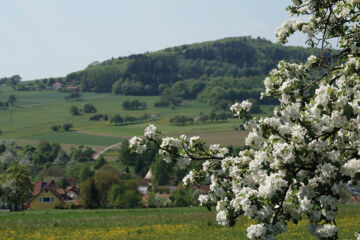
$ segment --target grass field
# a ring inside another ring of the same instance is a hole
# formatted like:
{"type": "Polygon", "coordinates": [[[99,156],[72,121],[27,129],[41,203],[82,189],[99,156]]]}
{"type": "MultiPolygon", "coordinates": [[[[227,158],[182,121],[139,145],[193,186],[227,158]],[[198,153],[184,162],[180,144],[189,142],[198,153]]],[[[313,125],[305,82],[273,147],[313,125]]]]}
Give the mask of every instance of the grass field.
{"type": "MultiPolygon", "coordinates": [[[[239,127],[240,121],[236,119],[230,119],[226,122],[216,123],[204,123],[182,126],[174,126],[169,123],[169,119],[177,115],[183,115],[195,117],[200,115],[200,113],[208,114],[213,109],[209,105],[196,101],[186,101],[184,105],[173,109],[168,107],[164,108],[155,108],[153,103],[160,99],[156,96],[141,97],[106,94],[84,93],[81,101],[76,101],[70,102],[65,100],[66,93],[62,93],[50,90],[25,92],[15,91],[7,87],[0,87],[0,100],[5,101],[10,94],[15,94],[18,100],[16,107],[12,108],[12,119],[10,110],[0,110],[0,130],[3,132],[0,138],[10,138],[35,140],[39,141],[43,140],[68,144],[89,144],[102,146],[115,143],[114,137],[129,137],[142,134],[144,129],[149,123],[145,123],[122,126],[111,126],[109,122],[101,121],[90,121],[88,117],[92,114],[82,114],[79,116],[72,116],[69,110],[72,105],[76,106],[80,108],[86,103],[90,103],[96,106],[100,113],[111,115],[118,113],[123,116],[129,115],[138,117],[146,113],[156,116],[160,120],[153,121],[163,133],[173,135],[184,133],[191,135],[201,135],[211,143],[221,143],[224,145],[242,145],[245,133],[241,131],[234,133],[234,128],[239,127]],[[73,124],[75,130],[82,130],[96,133],[104,136],[91,136],[85,137],[78,133],[60,133],[51,131],[51,126],[57,124],[61,125],[68,122],[73,124]],[[147,103],[148,109],[140,111],[127,111],[122,109],[122,103],[126,100],[133,100],[136,99],[147,103]]],[[[270,113],[272,106],[261,106],[266,114],[270,113]]]]}
{"type": "Polygon", "coordinates": [[[80,143],[86,145],[94,145],[105,146],[112,145],[116,143],[120,142],[124,139],[123,138],[115,137],[108,137],[93,135],[85,134],[72,131],[68,132],[58,132],[32,136],[27,139],[38,141],[42,141],[55,142],[69,144],[78,144],[80,143]]]}
{"type": "MultiPolygon", "coordinates": [[[[203,208],[168,208],[166,209],[146,209],[124,210],[53,210],[31,211],[8,213],[0,213],[0,239],[119,239],[209,239],[246,239],[246,229],[252,222],[242,216],[234,228],[229,228],[217,225],[215,221],[215,212],[209,212],[203,208]]],[[[339,235],[340,239],[355,239],[354,232],[360,230],[360,204],[354,205],[339,205],[340,209],[337,222],[339,227],[339,235]]],[[[303,220],[297,225],[289,224],[289,231],[281,235],[278,239],[313,239],[307,232],[307,221],[303,220]]]]}

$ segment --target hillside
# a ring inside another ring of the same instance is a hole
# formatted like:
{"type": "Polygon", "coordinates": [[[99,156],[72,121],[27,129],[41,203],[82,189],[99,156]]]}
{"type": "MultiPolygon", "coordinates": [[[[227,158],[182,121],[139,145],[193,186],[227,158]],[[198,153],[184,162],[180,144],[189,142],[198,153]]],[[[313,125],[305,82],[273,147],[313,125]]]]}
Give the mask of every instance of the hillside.
{"type": "MultiPolygon", "coordinates": [[[[249,98],[257,98],[263,87],[262,82],[264,78],[279,61],[284,59],[299,62],[303,61],[311,54],[316,54],[318,50],[284,46],[260,38],[254,39],[250,37],[236,37],[225,39],[169,48],[156,52],[134,55],[107,60],[101,63],[97,62],[90,64],[86,69],[68,74],[65,78],[58,79],[69,85],[78,85],[83,92],[112,92],[116,94],[145,96],[154,95],[163,95],[162,104],[172,103],[176,105],[182,99],[195,99],[224,108],[234,101],[249,98]]],[[[48,85],[53,83],[55,79],[42,80],[48,85]]]]}

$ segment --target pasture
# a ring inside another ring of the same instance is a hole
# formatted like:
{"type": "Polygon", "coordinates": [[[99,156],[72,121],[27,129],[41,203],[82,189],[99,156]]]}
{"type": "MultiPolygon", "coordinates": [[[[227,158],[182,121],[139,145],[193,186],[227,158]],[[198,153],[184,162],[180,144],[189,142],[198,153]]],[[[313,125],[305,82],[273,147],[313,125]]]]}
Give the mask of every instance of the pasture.
{"type": "Polygon", "coordinates": [[[39,135],[32,136],[27,139],[38,141],[42,141],[55,142],[67,144],[78,144],[80,143],[84,145],[90,145],[107,146],[115,144],[122,141],[123,139],[124,138],[116,137],[109,137],[87,134],[81,133],[73,131],[68,131],[70,132],[58,132],[39,135]]]}
{"type": "MultiPolygon", "coordinates": [[[[27,92],[15,91],[7,87],[0,87],[0,100],[5,101],[10,94],[14,94],[17,98],[17,102],[13,108],[4,110],[0,110],[0,129],[2,132],[1,138],[28,139],[26,140],[56,142],[66,144],[80,144],[104,146],[114,144],[119,139],[124,138],[128,138],[135,135],[142,135],[144,129],[149,123],[153,123],[157,125],[159,130],[165,134],[174,136],[183,133],[190,135],[199,135],[203,137],[211,143],[220,143],[224,145],[243,145],[246,132],[242,131],[234,131],[235,128],[239,128],[241,122],[236,119],[229,119],[225,122],[213,122],[198,123],[182,126],[175,126],[170,124],[168,120],[177,115],[182,115],[190,117],[199,117],[201,113],[208,114],[212,111],[212,107],[198,101],[185,101],[183,105],[173,108],[168,107],[162,108],[155,108],[153,104],[161,98],[157,96],[128,96],[107,94],[83,93],[81,100],[75,101],[70,101],[64,100],[68,93],[63,93],[52,90],[34,91],[27,92]],[[97,108],[99,113],[113,115],[117,113],[123,116],[129,115],[139,117],[146,113],[156,118],[157,120],[141,123],[117,126],[113,126],[107,121],[90,121],[89,117],[93,114],[83,113],[79,116],[72,116],[69,110],[72,105],[81,108],[87,103],[93,104],[97,108]],[[148,107],[146,110],[140,110],[130,111],[122,109],[122,103],[126,100],[131,101],[137,99],[141,102],[146,102],[148,107]],[[75,131],[79,130],[83,133],[68,132],[53,132],[50,126],[63,124],[66,123],[72,123],[75,131]],[[84,133],[90,133],[87,137],[84,133]]],[[[261,106],[265,114],[269,114],[273,106],[261,106]]]]}
{"type": "MultiPolygon", "coordinates": [[[[245,217],[241,217],[234,228],[230,228],[217,225],[214,211],[209,212],[204,208],[178,208],[118,210],[49,210],[0,213],[0,239],[96,239],[213,239],[246,239],[246,229],[252,222],[245,217]]],[[[337,222],[340,230],[339,235],[340,239],[355,239],[354,233],[360,230],[360,204],[353,205],[339,205],[340,209],[337,222]]],[[[298,225],[288,224],[289,231],[281,235],[278,239],[314,239],[307,232],[307,221],[303,220],[298,225]]]]}

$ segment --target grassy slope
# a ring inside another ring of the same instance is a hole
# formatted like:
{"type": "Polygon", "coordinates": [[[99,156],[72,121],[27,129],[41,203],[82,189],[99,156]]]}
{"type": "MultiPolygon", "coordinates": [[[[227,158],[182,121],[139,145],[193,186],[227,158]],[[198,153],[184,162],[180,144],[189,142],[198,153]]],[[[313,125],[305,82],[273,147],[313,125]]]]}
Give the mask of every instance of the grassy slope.
{"type": "Polygon", "coordinates": [[[159,120],[154,122],[159,128],[159,130],[166,134],[175,134],[186,133],[191,135],[196,134],[204,135],[205,138],[211,139],[211,143],[219,142],[225,144],[229,144],[238,145],[243,143],[244,132],[233,132],[234,127],[239,126],[239,121],[235,119],[231,119],[227,122],[198,124],[183,126],[174,126],[169,124],[169,119],[176,115],[199,116],[200,112],[208,113],[213,109],[206,104],[196,101],[187,102],[184,106],[178,107],[174,109],[168,108],[154,108],[154,102],[158,101],[159,97],[154,96],[148,97],[137,97],[106,94],[101,94],[87,93],[83,94],[83,100],[79,101],[67,102],[64,98],[67,94],[53,91],[15,92],[9,88],[1,87],[0,100],[5,100],[9,94],[15,94],[18,99],[17,107],[13,109],[13,122],[10,121],[10,110],[0,110],[0,128],[3,132],[2,138],[9,138],[37,140],[44,140],[63,143],[74,144],[105,145],[111,145],[119,140],[113,137],[99,136],[92,135],[87,137],[80,133],[70,132],[72,133],[55,133],[49,128],[55,124],[62,124],[68,122],[73,123],[75,129],[85,130],[99,133],[130,137],[134,135],[140,135],[148,123],[144,123],[124,126],[111,126],[109,122],[99,121],[90,121],[88,117],[92,114],[83,114],[80,116],[72,116],[69,111],[70,107],[73,105],[80,108],[86,103],[91,103],[95,105],[99,112],[111,115],[117,113],[123,116],[128,115],[139,117],[145,113],[152,115],[156,115],[159,120]],[[137,99],[148,104],[148,109],[141,111],[126,111],[122,109],[122,102],[126,100],[130,100],[137,99]]]}
{"type": "MultiPolygon", "coordinates": [[[[3,223],[0,227],[0,239],[75,239],[182,239],[246,239],[246,228],[252,223],[246,217],[240,217],[236,226],[231,229],[217,225],[215,221],[215,211],[209,212],[203,208],[168,208],[166,209],[143,209],[121,210],[62,210],[34,211],[7,213],[0,213],[0,222],[3,223]]],[[[339,228],[339,235],[340,239],[354,239],[354,232],[360,230],[360,222],[356,220],[360,219],[360,204],[355,205],[339,205],[340,210],[338,216],[337,221],[339,228]]],[[[307,233],[307,221],[302,221],[297,225],[289,223],[289,232],[281,235],[278,239],[314,239],[307,233]]]]}
{"type": "Polygon", "coordinates": [[[61,143],[70,144],[78,144],[80,143],[84,145],[94,145],[107,146],[112,145],[121,141],[124,138],[112,137],[105,137],[80,133],[74,132],[75,131],[71,131],[69,132],[65,132],[51,133],[39,135],[36,135],[29,138],[29,139],[39,141],[57,142],[61,143]]]}

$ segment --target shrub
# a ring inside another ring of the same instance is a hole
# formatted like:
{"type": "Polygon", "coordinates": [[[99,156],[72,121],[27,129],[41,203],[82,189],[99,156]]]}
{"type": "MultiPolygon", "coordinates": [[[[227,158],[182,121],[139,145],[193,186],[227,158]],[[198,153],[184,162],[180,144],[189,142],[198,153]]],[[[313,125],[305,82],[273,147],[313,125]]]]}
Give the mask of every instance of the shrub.
{"type": "Polygon", "coordinates": [[[96,107],[94,105],[90,104],[85,104],[83,108],[83,112],[86,113],[96,113],[97,111],[96,107]]]}
{"type": "Polygon", "coordinates": [[[172,201],[170,199],[163,195],[161,195],[158,193],[157,193],[152,192],[148,194],[148,198],[146,199],[146,203],[148,207],[153,208],[165,207],[169,207],[172,205],[172,201]]]}
{"type": "Polygon", "coordinates": [[[96,162],[94,166],[94,168],[95,170],[100,169],[103,165],[107,164],[107,161],[102,157],[100,157],[96,162]]]}
{"type": "Polygon", "coordinates": [[[124,118],[119,115],[120,114],[116,114],[111,118],[110,122],[115,124],[116,125],[120,124],[124,122],[124,118]]]}
{"type": "Polygon", "coordinates": [[[131,101],[124,101],[122,107],[124,108],[122,109],[129,110],[145,110],[147,108],[147,104],[144,102],[140,102],[140,101],[136,99],[130,102],[131,101]]]}
{"type": "Polygon", "coordinates": [[[100,113],[96,114],[92,114],[94,115],[90,116],[90,120],[95,121],[99,121],[101,120],[108,121],[108,115],[106,114],[104,115],[100,113]]]}
{"type": "Polygon", "coordinates": [[[53,125],[51,128],[52,130],[56,132],[57,131],[62,127],[59,125],[53,125]]]}
{"type": "Polygon", "coordinates": [[[64,131],[69,131],[73,126],[73,124],[71,123],[65,123],[63,126],[64,131]]]}
{"type": "Polygon", "coordinates": [[[71,106],[70,111],[70,113],[74,116],[80,115],[80,113],[79,109],[75,106],[71,106]]]}

